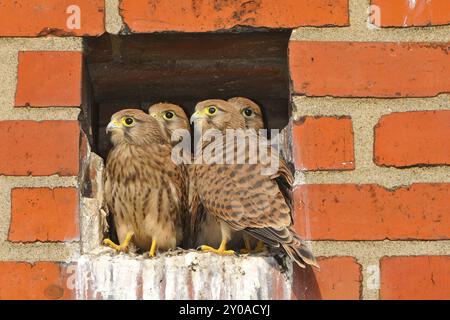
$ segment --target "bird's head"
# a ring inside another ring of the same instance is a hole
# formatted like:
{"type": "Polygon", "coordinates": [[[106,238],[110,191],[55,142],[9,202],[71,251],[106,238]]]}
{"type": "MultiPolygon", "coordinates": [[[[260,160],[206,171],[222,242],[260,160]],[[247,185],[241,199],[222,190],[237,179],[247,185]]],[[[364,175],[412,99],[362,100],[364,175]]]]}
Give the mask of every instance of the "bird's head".
{"type": "Polygon", "coordinates": [[[106,128],[106,133],[110,133],[112,143],[116,145],[123,142],[131,144],[140,145],[147,143],[166,143],[159,126],[156,120],[141,110],[135,109],[125,109],[114,114],[106,128]]]}
{"type": "Polygon", "coordinates": [[[264,124],[262,112],[260,108],[256,103],[251,100],[247,98],[241,97],[235,97],[227,101],[237,108],[244,118],[245,122],[246,129],[250,129],[259,130],[264,129],[264,124]]]}
{"type": "Polygon", "coordinates": [[[169,140],[175,130],[185,130],[190,132],[189,120],[186,114],[183,109],[179,106],[174,104],[164,103],[153,104],[149,109],[149,115],[155,119],[159,123],[160,127],[165,133],[169,140]]]}
{"type": "Polygon", "coordinates": [[[209,100],[203,101],[196,105],[194,114],[191,117],[191,122],[196,126],[200,126],[204,130],[215,129],[223,132],[227,129],[245,129],[245,124],[244,119],[237,108],[227,101],[216,99],[209,100]]]}

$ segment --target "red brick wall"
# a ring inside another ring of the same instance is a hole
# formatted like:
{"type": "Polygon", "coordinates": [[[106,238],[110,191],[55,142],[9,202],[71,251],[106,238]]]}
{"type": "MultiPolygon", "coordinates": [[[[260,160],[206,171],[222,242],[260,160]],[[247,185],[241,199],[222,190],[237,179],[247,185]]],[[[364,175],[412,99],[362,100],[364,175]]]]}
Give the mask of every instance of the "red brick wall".
{"type": "Polygon", "coordinates": [[[57,1],[45,0],[29,0],[25,2],[13,1],[8,0],[1,3],[0,18],[0,36],[25,37],[32,37],[49,35],[64,36],[93,36],[102,34],[104,31],[104,1],[100,0],[61,0],[57,1]],[[80,29],[73,29],[68,27],[68,19],[73,11],[71,6],[78,6],[82,21],[80,29]]]}
{"type": "Polygon", "coordinates": [[[413,5],[413,1],[395,0],[373,0],[370,2],[374,5],[379,6],[382,13],[381,20],[379,25],[385,27],[400,27],[417,26],[440,25],[445,25],[450,23],[450,4],[447,0],[417,1],[413,5]]]}
{"type": "Polygon", "coordinates": [[[2,81],[3,95],[0,118],[0,179],[2,199],[5,204],[0,210],[3,222],[8,222],[1,235],[0,247],[3,253],[0,264],[0,299],[70,299],[74,297],[73,286],[68,279],[70,275],[69,262],[80,253],[80,198],[77,180],[81,169],[80,160],[84,153],[81,143],[81,128],[78,118],[79,108],[83,107],[83,69],[82,38],[56,38],[60,36],[94,36],[104,33],[104,1],[34,1],[2,1],[0,5],[0,34],[3,50],[0,62],[3,77],[2,81]],[[74,11],[73,4],[80,9],[81,29],[70,29],[70,18],[74,11]],[[26,37],[19,40],[13,37],[26,37]]]}
{"type": "MultiPolygon", "coordinates": [[[[304,36],[301,29],[290,45],[290,69],[294,98],[293,154],[296,168],[302,171],[295,189],[296,230],[306,238],[313,240],[314,246],[328,255],[341,251],[357,258],[352,262],[361,268],[346,266],[344,270],[334,265],[337,258],[322,261],[323,269],[317,276],[317,283],[312,283],[302,272],[299,283],[316,289],[300,297],[317,297],[316,291],[321,291],[324,298],[410,299],[450,299],[450,275],[447,258],[438,254],[448,252],[450,233],[449,207],[450,182],[447,178],[450,153],[450,122],[448,118],[450,102],[446,94],[450,93],[450,45],[448,37],[438,41],[428,41],[418,33],[436,33],[432,26],[450,24],[450,3],[446,1],[415,1],[415,8],[410,7],[411,1],[371,0],[371,11],[381,13],[381,20],[371,22],[379,27],[397,27],[397,29],[380,29],[371,31],[363,21],[352,20],[351,31],[315,32],[308,30],[304,36]],[[321,281],[332,272],[347,284],[341,288],[331,281],[321,281]],[[430,247],[432,240],[441,241],[446,250],[430,247]],[[374,267],[380,276],[375,285],[370,283],[374,267]],[[425,26],[422,30],[408,31],[409,26],[425,26]]],[[[363,8],[355,8],[354,12],[362,18],[363,8]]]]}
{"type": "Polygon", "coordinates": [[[296,29],[289,47],[289,61],[292,86],[293,112],[293,161],[297,170],[295,192],[296,230],[311,241],[321,264],[321,270],[295,270],[293,299],[408,299],[450,299],[450,275],[448,258],[442,252],[449,248],[450,232],[449,210],[450,206],[450,103],[447,95],[450,91],[450,3],[446,0],[416,0],[414,7],[409,0],[375,0],[364,2],[341,0],[176,1],[120,0],[120,5],[107,16],[104,1],[81,0],[57,1],[36,0],[23,2],[9,0],[0,2],[0,37],[0,41],[17,41],[0,64],[1,68],[16,73],[14,87],[7,92],[12,98],[0,111],[0,182],[6,181],[1,190],[6,206],[0,207],[8,222],[0,246],[22,252],[17,256],[3,257],[0,263],[0,298],[27,298],[60,299],[73,297],[72,289],[67,286],[67,259],[79,252],[80,229],[78,177],[80,172],[80,158],[85,158],[86,148],[75,110],[83,106],[83,69],[81,37],[100,35],[109,30],[125,30],[132,33],[171,31],[188,32],[210,32],[240,27],[296,29]],[[14,244],[43,248],[36,257],[20,250],[14,244]],[[366,26],[368,4],[381,17],[371,16],[371,23],[380,29],[366,26]],[[81,21],[79,28],[70,27],[78,8],[81,21]]]}
{"type": "Polygon", "coordinates": [[[243,26],[277,28],[294,28],[300,26],[315,26],[334,25],[341,26],[348,25],[348,0],[318,0],[314,1],[300,0],[282,0],[276,1],[270,0],[248,1],[202,1],[180,0],[175,3],[170,0],[155,1],[139,0],[121,0],[122,17],[127,26],[134,32],[178,31],[185,32],[199,32],[214,31],[232,28],[236,26],[243,26]]]}
{"type": "Polygon", "coordinates": [[[73,298],[73,291],[68,286],[66,266],[58,263],[46,262],[40,262],[33,264],[22,262],[0,262],[0,299],[14,300],[21,299],[46,300],[69,299],[73,298]]]}

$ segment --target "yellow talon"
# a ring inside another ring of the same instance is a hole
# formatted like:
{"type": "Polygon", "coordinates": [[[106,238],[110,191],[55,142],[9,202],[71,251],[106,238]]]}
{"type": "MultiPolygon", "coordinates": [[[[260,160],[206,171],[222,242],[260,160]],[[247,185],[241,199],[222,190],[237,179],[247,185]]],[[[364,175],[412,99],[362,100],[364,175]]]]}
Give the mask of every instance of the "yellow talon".
{"type": "Polygon", "coordinates": [[[242,254],[247,254],[251,253],[252,250],[251,247],[249,239],[245,238],[244,237],[244,242],[245,248],[241,249],[240,252],[242,254]]]}
{"type": "Polygon", "coordinates": [[[260,240],[261,241],[258,241],[257,245],[254,250],[254,253],[260,253],[265,251],[266,249],[264,242],[260,240]]]}
{"type": "Polygon", "coordinates": [[[110,247],[118,252],[128,252],[128,250],[129,244],[132,238],[133,234],[134,233],[130,232],[128,233],[127,233],[126,237],[123,243],[119,245],[115,244],[114,242],[109,239],[105,239],[103,242],[103,244],[110,247]]]}
{"type": "Polygon", "coordinates": [[[258,241],[257,245],[256,245],[255,249],[252,249],[251,246],[250,242],[248,239],[244,239],[245,248],[240,250],[240,253],[243,254],[251,254],[260,253],[265,251],[265,246],[263,241],[258,241]]]}
{"type": "Polygon", "coordinates": [[[149,256],[152,257],[156,256],[155,255],[156,249],[156,241],[154,238],[152,241],[151,247],[149,252],[149,256]]]}
{"type": "Polygon", "coordinates": [[[234,255],[235,253],[235,251],[231,250],[226,250],[226,241],[222,241],[220,247],[217,249],[215,249],[209,246],[204,245],[200,247],[201,251],[208,252],[212,252],[221,255],[234,255]]]}

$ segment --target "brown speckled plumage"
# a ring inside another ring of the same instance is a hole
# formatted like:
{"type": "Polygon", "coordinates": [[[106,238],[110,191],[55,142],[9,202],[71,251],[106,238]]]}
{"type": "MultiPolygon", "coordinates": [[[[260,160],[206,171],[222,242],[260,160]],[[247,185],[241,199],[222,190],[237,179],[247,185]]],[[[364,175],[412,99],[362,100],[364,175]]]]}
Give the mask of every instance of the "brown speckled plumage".
{"type": "Polygon", "coordinates": [[[112,120],[119,124],[125,116],[135,119],[134,126],[128,127],[123,125],[113,130],[111,138],[114,145],[107,158],[105,174],[105,199],[108,210],[114,217],[117,234],[121,244],[129,232],[133,233],[132,244],[143,250],[148,250],[153,240],[157,240],[157,247],[162,250],[172,249],[181,244],[183,237],[183,214],[187,208],[185,178],[182,167],[176,165],[171,160],[171,145],[157,121],[152,117],[139,110],[128,109],[120,111],[112,116],[112,120]]]}
{"type": "MultiPolygon", "coordinates": [[[[276,247],[280,246],[302,267],[306,264],[317,265],[315,259],[310,251],[292,229],[293,220],[292,211],[287,197],[284,188],[280,189],[280,180],[285,181],[281,184],[287,186],[292,184],[292,175],[286,166],[284,161],[279,159],[280,166],[277,172],[269,176],[262,174],[263,164],[253,164],[202,164],[195,165],[193,176],[200,205],[210,214],[216,217],[220,222],[223,238],[229,240],[234,231],[243,231],[271,246],[276,247]]],[[[206,116],[196,120],[196,125],[201,123],[203,130],[214,128],[222,132],[228,129],[242,129],[246,126],[244,118],[232,103],[221,100],[210,100],[199,103],[196,107],[196,112],[211,106],[217,106],[219,110],[214,116],[206,116]]],[[[194,206],[194,213],[198,212],[194,206]]],[[[272,156],[278,156],[274,152],[272,156]]]]}
{"type": "MultiPolygon", "coordinates": [[[[158,121],[160,127],[165,133],[166,138],[174,145],[180,141],[172,141],[171,138],[175,130],[184,130],[189,136],[191,132],[188,118],[182,107],[169,103],[158,103],[149,107],[148,114],[158,121]],[[175,116],[168,120],[165,116],[168,112],[172,112],[175,116]]],[[[182,214],[183,228],[183,237],[182,246],[189,249],[192,245],[190,223],[190,216],[188,208],[189,184],[189,171],[188,173],[189,166],[187,163],[179,166],[181,171],[183,186],[182,185],[183,193],[183,201],[184,205],[182,214]]]]}
{"type": "MultiPolygon", "coordinates": [[[[196,220],[192,223],[195,229],[192,233],[195,237],[195,242],[196,246],[207,243],[213,246],[219,246],[221,239],[221,231],[220,222],[217,217],[208,214],[200,204],[193,204],[192,195],[190,202],[192,206],[196,207],[198,212],[194,216],[196,220]]],[[[264,124],[262,112],[259,106],[253,101],[244,97],[236,97],[228,100],[229,103],[237,109],[245,121],[245,128],[257,130],[264,129],[264,124]],[[246,109],[250,109],[250,114],[246,113],[246,109]]],[[[239,231],[232,233],[229,245],[232,248],[238,248],[243,246],[243,241],[244,233],[239,231]]],[[[255,245],[256,241],[251,241],[250,244],[255,245]]],[[[196,193],[190,191],[191,195],[196,193]]]]}
{"type": "Polygon", "coordinates": [[[243,97],[235,97],[228,100],[229,104],[230,103],[239,110],[240,114],[244,117],[245,121],[245,128],[250,129],[259,130],[264,129],[264,124],[262,112],[259,106],[253,101],[247,98],[243,97]],[[251,114],[247,115],[244,111],[247,109],[251,110],[251,114]]]}

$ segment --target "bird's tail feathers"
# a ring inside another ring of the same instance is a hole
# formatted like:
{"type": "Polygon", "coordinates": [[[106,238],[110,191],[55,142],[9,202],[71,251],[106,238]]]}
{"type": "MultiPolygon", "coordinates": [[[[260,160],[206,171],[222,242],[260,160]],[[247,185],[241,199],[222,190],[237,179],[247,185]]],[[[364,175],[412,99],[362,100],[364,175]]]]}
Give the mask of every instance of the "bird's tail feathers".
{"type": "Polygon", "coordinates": [[[303,246],[298,246],[286,244],[282,244],[283,249],[285,250],[289,257],[295,261],[301,268],[305,268],[305,264],[310,265],[320,269],[320,267],[312,253],[307,247],[303,246]]]}
{"type": "Polygon", "coordinates": [[[313,254],[304,241],[290,228],[285,228],[277,229],[269,227],[264,228],[247,228],[245,231],[258,239],[263,241],[270,246],[277,247],[282,246],[291,259],[293,259],[300,267],[305,268],[305,264],[310,265],[320,268],[313,254]]]}

